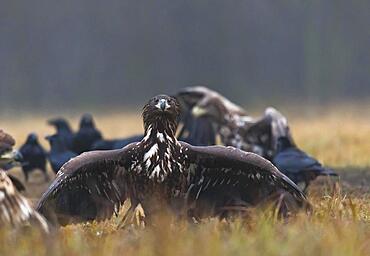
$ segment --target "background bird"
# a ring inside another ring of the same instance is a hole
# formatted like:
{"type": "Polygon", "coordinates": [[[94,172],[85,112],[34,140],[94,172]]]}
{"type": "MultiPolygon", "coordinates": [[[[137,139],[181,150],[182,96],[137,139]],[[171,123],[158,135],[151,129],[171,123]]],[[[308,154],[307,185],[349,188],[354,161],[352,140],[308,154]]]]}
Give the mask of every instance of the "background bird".
{"type": "Polygon", "coordinates": [[[18,229],[27,226],[33,226],[38,228],[42,230],[43,232],[48,233],[49,229],[48,225],[45,219],[33,209],[27,199],[22,196],[14,187],[12,182],[4,171],[0,169],[0,228],[18,229]]]}
{"type": "Polygon", "coordinates": [[[297,184],[300,183],[304,183],[304,192],[306,190],[312,180],[313,180],[318,176],[339,176],[332,170],[324,167],[314,158],[310,156],[301,150],[294,144],[292,144],[290,138],[284,137],[280,137],[278,140],[278,147],[276,156],[273,158],[273,162],[278,169],[285,174],[294,182],[297,184]]]}
{"type": "Polygon", "coordinates": [[[195,146],[207,146],[216,144],[216,133],[215,128],[211,120],[207,117],[201,117],[197,118],[189,114],[187,119],[181,120],[182,126],[177,136],[178,140],[183,141],[195,146]]]}
{"type": "Polygon", "coordinates": [[[256,153],[270,160],[274,155],[276,150],[278,137],[283,136],[291,137],[287,120],[279,111],[274,108],[270,107],[265,110],[264,116],[258,119],[253,118],[246,114],[246,111],[239,106],[233,103],[218,93],[204,87],[189,87],[179,92],[177,96],[186,108],[191,110],[189,111],[193,117],[207,117],[212,121],[216,131],[220,135],[222,144],[228,146],[233,146],[242,150],[256,153]]]}
{"type": "MultiPolygon", "coordinates": [[[[214,145],[216,140],[216,136],[215,129],[211,121],[206,117],[202,117],[196,118],[192,116],[191,112],[188,108],[184,107],[181,111],[181,115],[180,122],[182,126],[177,136],[178,140],[186,142],[192,145],[199,146],[214,145]]],[[[124,147],[134,142],[138,142],[142,140],[144,136],[142,135],[136,135],[121,139],[115,139],[107,140],[103,139],[96,142],[92,146],[91,150],[106,150],[119,149],[124,147]]]]}
{"type": "Polygon", "coordinates": [[[7,170],[17,165],[19,165],[19,163],[22,159],[22,155],[21,154],[18,150],[14,150],[13,147],[15,145],[15,141],[12,136],[6,133],[2,130],[0,128],[0,168],[2,168],[7,170]]]}
{"type": "Polygon", "coordinates": [[[103,139],[95,142],[91,148],[91,150],[107,150],[118,149],[122,148],[127,145],[131,143],[140,141],[143,137],[143,135],[135,135],[127,138],[117,139],[105,140],[103,139]]]}
{"type": "Polygon", "coordinates": [[[143,116],[145,135],[141,142],[131,144],[122,149],[107,151],[96,151],[85,153],[73,159],[63,166],[58,175],[39,201],[37,208],[51,223],[64,225],[69,223],[110,218],[113,213],[117,213],[123,202],[129,198],[132,204],[129,213],[140,203],[144,210],[146,219],[150,223],[151,217],[168,209],[178,216],[199,218],[215,216],[224,217],[236,210],[229,210],[235,207],[239,209],[264,204],[269,202],[277,206],[279,212],[293,211],[293,205],[298,208],[309,205],[306,197],[292,181],[280,172],[268,161],[253,153],[247,153],[237,149],[217,146],[203,147],[196,147],[177,140],[175,136],[180,108],[178,102],[174,99],[165,95],[160,95],[151,99],[144,107],[143,116]]]}
{"type": "Polygon", "coordinates": [[[54,134],[56,135],[47,136],[46,139],[49,143],[50,145],[50,151],[48,154],[48,158],[51,166],[55,174],[56,173],[57,173],[64,163],[68,161],[72,158],[77,156],[77,154],[72,151],[68,149],[67,145],[65,144],[65,140],[58,134],[54,134]]]}
{"type": "MultiPolygon", "coordinates": [[[[7,171],[16,166],[20,166],[22,161],[23,161],[23,158],[21,154],[18,150],[14,150],[13,147],[15,145],[15,141],[12,136],[6,133],[2,130],[0,130],[0,168],[6,171],[7,171]]],[[[8,174],[9,180],[10,178],[12,182],[18,191],[23,191],[25,190],[25,186],[23,184],[19,179],[12,175],[8,174]]]]}
{"type": "Polygon", "coordinates": [[[28,135],[28,136],[25,143],[20,147],[20,151],[23,157],[23,159],[22,170],[25,176],[25,180],[28,181],[29,177],[29,173],[37,169],[41,170],[43,173],[46,181],[49,180],[46,167],[47,159],[47,154],[43,147],[40,144],[38,140],[38,136],[34,133],[32,133],[28,135]]]}
{"type": "Polygon", "coordinates": [[[56,129],[56,133],[64,142],[68,149],[72,150],[73,140],[74,134],[69,123],[65,118],[59,117],[57,118],[49,119],[48,122],[48,124],[52,126],[56,129]]]}
{"type": "Polygon", "coordinates": [[[268,107],[261,118],[255,120],[249,124],[243,127],[241,127],[240,132],[241,136],[245,142],[246,148],[242,149],[256,153],[262,156],[271,161],[275,155],[277,150],[278,143],[278,138],[285,137],[294,145],[294,141],[289,128],[288,122],[286,117],[273,107],[268,107]]]}
{"type": "Polygon", "coordinates": [[[95,124],[92,115],[88,114],[84,114],[81,119],[80,122],[79,131],[74,135],[73,142],[73,151],[77,153],[78,154],[80,154],[84,152],[90,151],[95,142],[96,142],[102,139],[102,136],[100,131],[95,128],[95,124]]]}

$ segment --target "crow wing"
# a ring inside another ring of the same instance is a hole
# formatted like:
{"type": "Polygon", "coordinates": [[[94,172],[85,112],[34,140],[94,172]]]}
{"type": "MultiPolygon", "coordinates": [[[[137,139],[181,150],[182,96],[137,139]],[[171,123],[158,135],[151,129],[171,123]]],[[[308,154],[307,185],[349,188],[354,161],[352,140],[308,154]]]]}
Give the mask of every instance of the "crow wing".
{"type": "Polygon", "coordinates": [[[239,205],[245,205],[254,206],[263,202],[267,202],[271,199],[283,194],[289,195],[297,207],[309,206],[309,202],[303,192],[287,177],[278,170],[275,166],[265,159],[253,153],[248,153],[235,148],[229,147],[214,146],[208,147],[196,147],[181,143],[188,158],[189,165],[187,167],[191,177],[191,184],[188,191],[187,200],[188,204],[195,206],[195,211],[202,212],[206,209],[215,212],[224,207],[239,205]]]}
{"type": "Polygon", "coordinates": [[[64,225],[75,222],[106,219],[111,217],[113,213],[117,212],[128,196],[128,189],[126,185],[124,177],[127,172],[131,162],[131,158],[135,150],[134,143],[122,149],[106,151],[95,151],[84,153],[79,156],[72,159],[64,165],[57,174],[56,178],[42,197],[39,202],[37,208],[51,223],[56,224],[64,225]]]}
{"type": "Polygon", "coordinates": [[[338,176],[334,171],[323,166],[320,162],[303,151],[295,147],[293,147],[283,151],[279,153],[274,157],[273,162],[282,172],[289,174],[298,174],[302,173],[306,171],[311,171],[318,175],[327,175],[338,176]]]}
{"type": "Polygon", "coordinates": [[[321,167],[321,164],[315,159],[311,157],[304,152],[296,148],[289,148],[277,154],[273,160],[273,161],[277,167],[281,170],[285,172],[291,172],[293,173],[298,172],[316,167],[321,167]]]}

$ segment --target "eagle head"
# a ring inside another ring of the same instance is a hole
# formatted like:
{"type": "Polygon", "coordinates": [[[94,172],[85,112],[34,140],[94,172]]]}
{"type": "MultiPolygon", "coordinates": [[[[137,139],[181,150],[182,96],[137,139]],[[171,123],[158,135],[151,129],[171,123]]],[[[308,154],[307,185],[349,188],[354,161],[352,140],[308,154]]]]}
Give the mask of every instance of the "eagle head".
{"type": "Polygon", "coordinates": [[[176,99],[172,97],[165,95],[158,95],[149,100],[149,102],[144,106],[143,111],[143,118],[145,131],[152,124],[157,124],[168,125],[172,127],[177,128],[178,118],[180,114],[180,105],[176,99]]]}

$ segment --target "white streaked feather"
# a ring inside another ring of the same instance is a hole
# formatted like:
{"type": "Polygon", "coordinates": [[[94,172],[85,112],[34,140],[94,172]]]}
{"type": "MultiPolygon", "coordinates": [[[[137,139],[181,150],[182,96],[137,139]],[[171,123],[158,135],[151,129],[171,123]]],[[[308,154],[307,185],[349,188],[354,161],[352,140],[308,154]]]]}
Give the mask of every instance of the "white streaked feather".
{"type": "Polygon", "coordinates": [[[158,145],[156,144],[154,144],[149,150],[149,151],[145,153],[144,158],[143,160],[145,161],[153,156],[157,153],[158,149],[158,145]]]}

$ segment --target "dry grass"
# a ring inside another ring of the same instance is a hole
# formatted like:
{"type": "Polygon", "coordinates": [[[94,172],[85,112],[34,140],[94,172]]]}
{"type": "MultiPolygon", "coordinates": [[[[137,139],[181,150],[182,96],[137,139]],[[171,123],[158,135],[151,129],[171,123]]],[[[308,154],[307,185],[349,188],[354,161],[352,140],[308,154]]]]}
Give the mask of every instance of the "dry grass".
{"type": "MultiPolygon", "coordinates": [[[[340,106],[342,107],[314,108],[302,111],[291,109],[284,111],[289,118],[295,138],[300,146],[326,164],[336,168],[341,174],[340,184],[335,185],[319,179],[311,190],[309,197],[314,206],[314,210],[311,216],[301,215],[286,221],[276,220],[268,214],[254,214],[250,219],[227,223],[212,219],[197,225],[170,222],[164,217],[155,227],[149,228],[128,227],[117,231],[118,218],[101,223],[92,223],[81,225],[69,226],[60,230],[54,235],[45,238],[36,233],[28,232],[21,235],[10,234],[5,232],[0,232],[0,255],[154,255],[334,255],[370,255],[370,161],[370,109],[357,106],[340,106]]],[[[96,114],[96,121],[103,132],[111,137],[124,136],[141,132],[142,128],[140,117],[138,113],[96,114]]],[[[45,120],[52,115],[24,116],[1,122],[1,127],[15,136],[19,144],[23,142],[27,133],[31,131],[37,131],[41,137],[51,133],[51,129],[45,125],[45,120]]],[[[47,186],[39,173],[33,173],[26,195],[36,200],[47,186]]],[[[69,115],[76,125],[78,118],[74,113],[69,115]]],[[[13,170],[17,176],[22,177],[20,170],[13,170]]]]}

